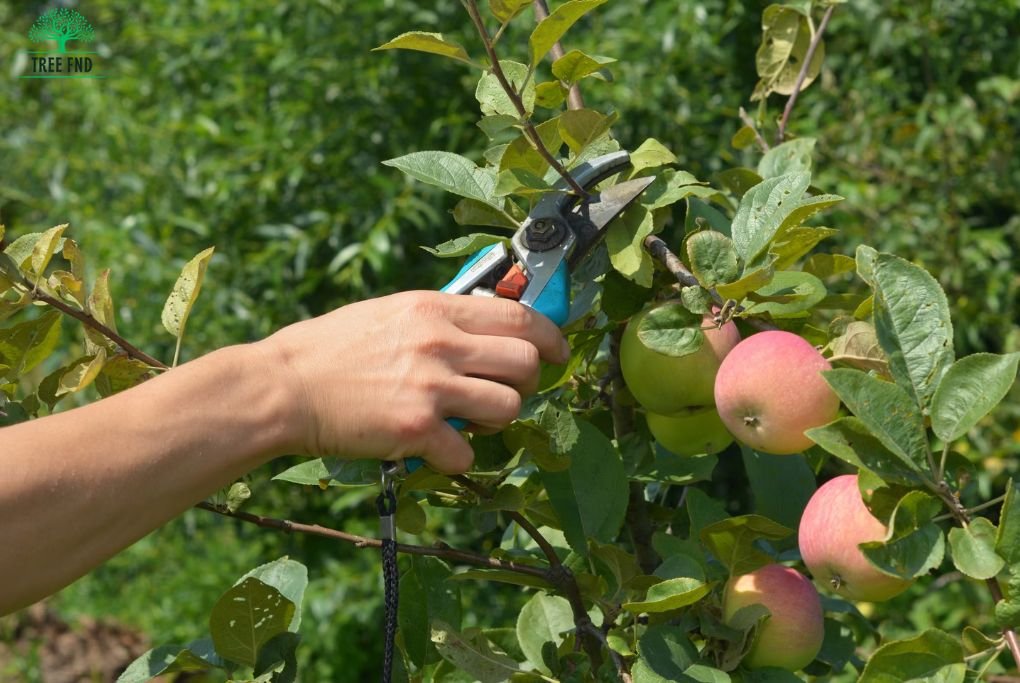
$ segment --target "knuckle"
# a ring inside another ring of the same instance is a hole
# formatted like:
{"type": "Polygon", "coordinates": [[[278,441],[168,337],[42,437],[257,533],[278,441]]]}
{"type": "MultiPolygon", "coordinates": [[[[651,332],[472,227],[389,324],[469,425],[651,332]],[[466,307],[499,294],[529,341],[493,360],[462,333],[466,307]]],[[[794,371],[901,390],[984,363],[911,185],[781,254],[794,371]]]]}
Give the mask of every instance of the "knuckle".
{"type": "Polygon", "coordinates": [[[530,343],[523,342],[520,347],[519,351],[521,362],[524,368],[531,372],[535,372],[539,369],[540,363],[540,353],[536,346],[530,343]]]}
{"type": "Polygon", "coordinates": [[[415,350],[418,355],[430,360],[447,358],[452,351],[453,344],[446,336],[435,334],[425,333],[416,341],[415,350]]]}
{"type": "Polygon", "coordinates": [[[418,410],[404,413],[398,420],[397,425],[397,437],[403,441],[417,441],[427,436],[432,429],[435,422],[435,416],[430,412],[426,410],[418,410]]]}
{"type": "Polygon", "coordinates": [[[422,291],[406,292],[406,308],[409,313],[416,317],[428,319],[433,319],[440,316],[443,311],[443,298],[434,292],[422,291]]]}
{"type": "Polygon", "coordinates": [[[503,393],[502,404],[500,407],[500,416],[501,421],[508,424],[517,418],[520,412],[522,405],[522,398],[520,394],[513,390],[509,390],[503,393]]]}
{"type": "Polygon", "coordinates": [[[528,309],[521,304],[516,302],[507,300],[504,304],[502,313],[503,321],[509,330],[513,332],[524,332],[529,326],[531,318],[528,309]]]}

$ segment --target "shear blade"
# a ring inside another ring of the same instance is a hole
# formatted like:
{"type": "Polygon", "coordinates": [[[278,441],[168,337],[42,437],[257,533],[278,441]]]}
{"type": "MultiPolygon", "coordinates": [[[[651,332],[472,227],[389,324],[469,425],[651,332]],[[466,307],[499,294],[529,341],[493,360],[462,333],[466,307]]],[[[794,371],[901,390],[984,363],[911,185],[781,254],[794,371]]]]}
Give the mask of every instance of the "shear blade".
{"type": "Polygon", "coordinates": [[[603,237],[609,225],[646,190],[655,179],[654,175],[626,181],[608,188],[575,207],[574,213],[586,219],[585,221],[578,221],[574,231],[578,241],[570,260],[571,269],[587,255],[587,254],[603,237]]]}

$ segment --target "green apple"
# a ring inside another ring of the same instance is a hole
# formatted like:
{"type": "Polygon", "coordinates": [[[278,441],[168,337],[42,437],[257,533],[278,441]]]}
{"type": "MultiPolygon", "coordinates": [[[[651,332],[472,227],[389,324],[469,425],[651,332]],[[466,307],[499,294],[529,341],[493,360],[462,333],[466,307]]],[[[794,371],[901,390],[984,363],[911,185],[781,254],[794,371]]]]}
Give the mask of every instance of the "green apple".
{"type": "MultiPolygon", "coordinates": [[[[670,356],[648,348],[637,335],[641,321],[653,308],[649,308],[636,315],[629,321],[621,341],[620,354],[621,370],[628,387],[637,401],[649,411],[662,415],[671,415],[692,407],[705,407],[713,405],[713,389],[716,373],[723,358],[741,339],[734,323],[729,322],[721,327],[704,330],[704,343],[694,352],[680,356],[670,356]]],[[[705,315],[701,327],[712,327],[712,316],[705,315]]],[[[681,306],[674,302],[659,306],[681,306]]]]}
{"type": "Polygon", "coordinates": [[[768,608],[772,615],[760,626],[750,650],[742,662],[749,668],[778,667],[792,671],[801,669],[813,661],[820,651],[824,636],[824,619],[820,596],[809,579],[794,569],[771,563],[750,573],[730,578],[724,590],[723,603],[723,620],[729,623],[739,609],[755,604],[761,604],[768,608]]]}
{"type": "Polygon", "coordinates": [[[805,508],[798,530],[798,540],[802,558],[816,581],[828,587],[841,596],[850,600],[875,602],[887,600],[907,589],[914,581],[885,574],[869,562],[857,545],[862,543],[886,539],[887,527],[870,513],[863,501],[858,485],[858,475],[843,475],[828,481],[816,491],[805,508]]]}
{"type": "Polygon", "coordinates": [[[654,413],[647,413],[647,423],[654,438],[665,448],[676,455],[691,456],[704,453],[716,453],[727,447],[733,440],[715,409],[711,407],[691,409],[675,415],[665,416],[654,413]]]}
{"type": "Polygon", "coordinates": [[[751,336],[737,344],[723,361],[716,376],[714,392],[715,404],[722,420],[736,439],[758,451],[774,454],[793,454],[810,447],[813,443],[803,432],[808,429],[826,424],[836,417],[839,406],[839,399],[824,380],[820,372],[831,369],[829,362],[809,343],[797,335],[783,331],[766,331],[751,336]]]}

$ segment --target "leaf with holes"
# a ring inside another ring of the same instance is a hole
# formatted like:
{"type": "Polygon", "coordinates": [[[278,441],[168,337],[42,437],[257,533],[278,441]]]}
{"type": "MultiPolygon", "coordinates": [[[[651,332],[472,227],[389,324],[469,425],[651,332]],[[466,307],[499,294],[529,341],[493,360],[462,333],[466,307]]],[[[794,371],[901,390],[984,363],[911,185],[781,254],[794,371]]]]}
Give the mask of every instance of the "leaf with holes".
{"type": "Polygon", "coordinates": [[[248,577],[223,594],[212,610],[210,617],[210,630],[217,652],[226,659],[250,667],[255,666],[261,647],[278,634],[287,632],[295,613],[295,604],[275,588],[254,577],[248,577]]]}

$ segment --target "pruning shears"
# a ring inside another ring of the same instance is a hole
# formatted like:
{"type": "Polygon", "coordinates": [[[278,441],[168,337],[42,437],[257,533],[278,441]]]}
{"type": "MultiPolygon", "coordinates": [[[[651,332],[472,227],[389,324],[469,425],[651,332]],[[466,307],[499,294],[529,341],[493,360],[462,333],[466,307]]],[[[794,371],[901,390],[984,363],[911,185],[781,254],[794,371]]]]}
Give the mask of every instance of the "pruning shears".
{"type": "MultiPolygon", "coordinates": [[[[483,248],[470,258],[451,281],[440,290],[446,293],[508,298],[513,299],[538,311],[561,327],[567,322],[570,306],[570,274],[603,238],[610,223],[635,201],[654,180],[654,176],[634,179],[617,184],[596,194],[589,193],[598,183],[628,167],[630,163],[629,152],[620,151],[600,156],[577,166],[571,173],[573,180],[589,194],[582,196],[570,192],[567,182],[561,179],[552,191],[542,196],[510,240],[510,250],[502,242],[483,248]]],[[[421,457],[383,463],[384,478],[416,471],[423,463],[421,457]]],[[[468,425],[466,420],[453,417],[446,421],[458,430],[468,425]]]]}

